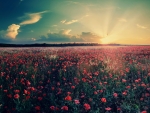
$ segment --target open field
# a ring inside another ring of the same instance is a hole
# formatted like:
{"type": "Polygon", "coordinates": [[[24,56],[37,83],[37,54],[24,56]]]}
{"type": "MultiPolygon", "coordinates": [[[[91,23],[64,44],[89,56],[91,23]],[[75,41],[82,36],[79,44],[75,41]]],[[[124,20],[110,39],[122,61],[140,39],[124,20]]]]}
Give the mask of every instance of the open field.
{"type": "Polygon", "coordinates": [[[75,47],[53,48],[0,48],[0,112],[7,113],[141,113],[150,113],[150,46],[123,46],[121,47],[75,47]]]}

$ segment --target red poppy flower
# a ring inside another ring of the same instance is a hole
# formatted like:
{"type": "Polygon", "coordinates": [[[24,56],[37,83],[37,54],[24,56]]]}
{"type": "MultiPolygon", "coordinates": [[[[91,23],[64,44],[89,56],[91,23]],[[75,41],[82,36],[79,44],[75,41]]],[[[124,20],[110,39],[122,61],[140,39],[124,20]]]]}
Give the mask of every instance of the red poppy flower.
{"type": "Polygon", "coordinates": [[[91,108],[89,104],[85,103],[84,106],[85,110],[90,110],[91,108]]]}
{"type": "Polygon", "coordinates": [[[68,111],[68,106],[62,106],[61,109],[67,111],[68,111]]]}
{"type": "Polygon", "coordinates": [[[101,101],[104,103],[106,103],[107,99],[106,101],[106,98],[101,98],[101,101]]]}
{"type": "Polygon", "coordinates": [[[6,95],[10,98],[12,98],[12,95],[10,94],[6,95]]]}
{"type": "Polygon", "coordinates": [[[112,108],[108,107],[104,109],[107,111],[110,111],[111,109],[112,108]]]}
{"type": "Polygon", "coordinates": [[[15,93],[19,93],[21,91],[19,90],[14,90],[15,93]]]}
{"type": "Polygon", "coordinates": [[[147,113],[147,111],[143,111],[140,113],[147,113]]]}
{"type": "Polygon", "coordinates": [[[75,89],[75,86],[71,86],[71,89],[75,89]]]}
{"type": "Polygon", "coordinates": [[[69,95],[65,97],[65,100],[70,101],[72,100],[71,95],[70,97],[69,95]]]}
{"type": "Polygon", "coordinates": [[[127,92],[125,91],[121,94],[126,95],[127,95],[127,92]]]}
{"type": "Polygon", "coordinates": [[[26,100],[28,100],[30,97],[31,96],[26,96],[26,100]]]}
{"type": "Polygon", "coordinates": [[[24,89],[24,94],[27,94],[28,91],[24,89]]]}
{"type": "Polygon", "coordinates": [[[40,110],[40,106],[36,106],[35,109],[36,110],[40,110]]]}
{"type": "Polygon", "coordinates": [[[116,98],[118,95],[119,94],[115,93],[112,95],[116,98]]]}
{"type": "Polygon", "coordinates": [[[80,104],[80,101],[76,99],[75,101],[74,99],[75,104],[80,104]]]}
{"type": "Polygon", "coordinates": [[[50,106],[51,111],[52,110],[55,110],[55,106],[50,106]]]}
{"type": "Polygon", "coordinates": [[[43,98],[42,97],[38,97],[38,99],[40,102],[43,98]]]}
{"type": "Polygon", "coordinates": [[[7,93],[8,90],[2,90],[6,93],[7,93]]]}
{"type": "Polygon", "coordinates": [[[20,97],[19,94],[15,94],[14,97],[16,99],[18,99],[20,97]]]}

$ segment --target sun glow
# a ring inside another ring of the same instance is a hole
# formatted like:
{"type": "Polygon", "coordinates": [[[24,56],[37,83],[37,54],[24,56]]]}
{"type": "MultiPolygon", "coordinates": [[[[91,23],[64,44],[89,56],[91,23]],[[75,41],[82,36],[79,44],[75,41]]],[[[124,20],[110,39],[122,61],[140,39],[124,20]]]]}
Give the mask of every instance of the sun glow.
{"type": "Polygon", "coordinates": [[[82,24],[92,31],[93,32],[101,37],[100,41],[102,42],[99,42],[103,44],[114,43],[122,43],[126,44],[139,43],[137,40],[135,43],[135,37],[139,38],[137,39],[142,38],[136,33],[141,33],[141,35],[146,37],[147,37],[147,33],[143,34],[142,32],[139,31],[144,30],[136,27],[138,26],[136,26],[139,20],[140,14],[140,12],[136,13],[134,13],[136,9],[138,6],[133,7],[135,8],[125,10],[125,12],[123,13],[117,13],[120,12],[121,8],[114,4],[109,4],[111,5],[107,5],[107,7],[100,8],[96,10],[95,10],[88,8],[88,14],[89,16],[84,21],[80,21],[80,24],[82,24]],[[131,31],[132,29],[132,33],[131,31]],[[104,12],[106,13],[103,13],[104,12]]]}
{"type": "Polygon", "coordinates": [[[101,43],[104,44],[117,43],[115,42],[119,39],[117,39],[117,35],[108,35],[106,36],[101,39],[101,43]]]}
{"type": "Polygon", "coordinates": [[[111,32],[114,30],[112,30],[117,23],[113,16],[118,9],[119,11],[119,7],[118,7],[114,5],[111,4],[106,7],[100,8],[96,10],[98,11],[96,11],[92,9],[88,9],[88,15],[90,15],[86,20],[82,21],[81,20],[81,24],[82,24],[88,28],[93,32],[98,35],[101,36],[100,43],[107,44],[107,43],[111,43],[115,41],[116,41],[115,34],[115,32],[111,32]],[[99,12],[104,12],[105,10],[105,13],[100,13],[99,15],[99,12]]]}

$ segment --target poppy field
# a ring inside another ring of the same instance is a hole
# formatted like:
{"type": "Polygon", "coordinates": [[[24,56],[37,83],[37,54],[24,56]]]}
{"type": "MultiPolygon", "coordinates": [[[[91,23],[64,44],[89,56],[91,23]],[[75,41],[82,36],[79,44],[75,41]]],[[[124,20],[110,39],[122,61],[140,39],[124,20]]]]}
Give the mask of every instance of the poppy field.
{"type": "Polygon", "coordinates": [[[48,48],[0,48],[0,113],[150,113],[150,46],[121,46],[119,47],[80,47],[48,48]]]}

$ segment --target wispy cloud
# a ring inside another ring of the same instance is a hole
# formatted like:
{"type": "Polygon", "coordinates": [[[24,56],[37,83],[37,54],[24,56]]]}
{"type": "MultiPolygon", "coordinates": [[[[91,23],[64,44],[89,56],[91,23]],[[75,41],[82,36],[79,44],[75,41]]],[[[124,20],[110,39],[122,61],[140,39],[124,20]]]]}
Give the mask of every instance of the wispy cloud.
{"type": "Polygon", "coordinates": [[[137,24],[136,25],[137,27],[143,29],[147,29],[147,27],[137,24]]]}
{"type": "Polygon", "coordinates": [[[66,24],[72,24],[78,21],[79,20],[69,20],[71,21],[62,20],[61,23],[66,24]]]}
{"type": "Polygon", "coordinates": [[[66,24],[71,24],[77,22],[79,20],[72,20],[70,21],[64,23],[66,24]]]}
{"type": "Polygon", "coordinates": [[[52,27],[57,27],[57,25],[52,25],[52,27]]]}
{"type": "MultiPolygon", "coordinates": [[[[46,12],[48,11],[42,11],[44,12],[32,13],[27,13],[23,16],[18,19],[25,20],[23,21],[18,25],[16,24],[11,24],[10,27],[9,25],[7,30],[4,30],[0,32],[0,36],[4,38],[15,39],[18,34],[20,31],[21,30],[19,30],[22,25],[32,24],[37,22],[43,17],[41,15],[46,12]]],[[[33,32],[33,30],[30,31],[33,32]]],[[[22,1],[24,0],[20,0],[22,1]]]]}
{"type": "Polygon", "coordinates": [[[124,18],[118,18],[118,21],[122,22],[126,22],[128,21],[124,18]]]}
{"type": "Polygon", "coordinates": [[[67,20],[63,20],[59,22],[64,23],[67,22],[65,21],[67,20]]]}
{"type": "Polygon", "coordinates": [[[18,34],[18,31],[20,27],[20,25],[13,24],[9,26],[8,27],[8,28],[6,32],[6,35],[4,36],[11,38],[11,39],[15,39],[18,34]]]}
{"type": "Polygon", "coordinates": [[[90,15],[87,14],[83,16],[78,20],[84,19],[85,17],[89,17],[90,15]]]}
{"type": "Polygon", "coordinates": [[[23,21],[19,24],[22,25],[33,24],[39,21],[42,17],[41,13],[42,14],[46,12],[48,11],[42,11],[44,12],[32,13],[27,13],[22,17],[18,18],[21,19],[26,19],[26,20],[23,21]],[[27,19],[25,18],[29,18],[27,19]]]}
{"type": "Polygon", "coordinates": [[[64,1],[67,2],[70,4],[81,4],[79,2],[69,1],[64,1]]]}
{"type": "Polygon", "coordinates": [[[72,24],[81,20],[89,16],[88,14],[85,15],[80,18],[76,19],[74,19],[69,21],[63,20],[60,21],[61,23],[69,25],[70,24],[72,24]]]}
{"type": "Polygon", "coordinates": [[[102,7],[98,9],[101,10],[113,10],[117,9],[118,10],[122,8],[118,7],[115,7],[112,6],[108,7],[102,7]]]}

